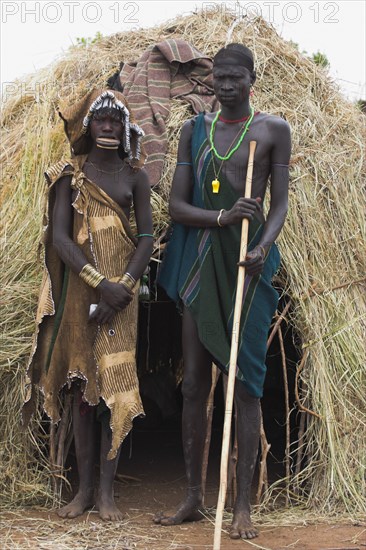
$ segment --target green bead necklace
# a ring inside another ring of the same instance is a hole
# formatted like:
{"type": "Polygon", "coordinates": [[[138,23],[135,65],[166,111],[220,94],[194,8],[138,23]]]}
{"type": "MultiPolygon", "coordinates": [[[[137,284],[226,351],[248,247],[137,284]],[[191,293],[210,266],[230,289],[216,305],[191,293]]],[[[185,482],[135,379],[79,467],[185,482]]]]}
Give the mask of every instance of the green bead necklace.
{"type": "Polygon", "coordinates": [[[237,150],[240,146],[246,134],[253,119],[254,115],[254,110],[251,106],[251,113],[245,125],[241,136],[234,148],[228,151],[225,156],[221,156],[217,151],[214,145],[214,136],[216,124],[221,111],[218,111],[211,125],[210,134],[210,139],[211,149],[214,153],[217,158],[223,161],[229,160],[231,157],[237,150]]]}

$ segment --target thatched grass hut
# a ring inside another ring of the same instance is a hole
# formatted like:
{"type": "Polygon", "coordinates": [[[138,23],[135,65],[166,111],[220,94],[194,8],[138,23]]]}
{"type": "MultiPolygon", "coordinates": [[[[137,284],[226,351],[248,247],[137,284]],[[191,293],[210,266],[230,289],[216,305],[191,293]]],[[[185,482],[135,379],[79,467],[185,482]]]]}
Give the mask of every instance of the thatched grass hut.
{"type": "MultiPolygon", "coordinates": [[[[326,515],[346,514],[356,516],[364,511],[366,430],[365,363],[365,282],[366,270],[363,179],[365,175],[365,119],[358,109],[344,98],[325,71],[278,36],[274,29],[260,18],[250,21],[245,18],[232,27],[235,17],[227,12],[212,11],[180,18],[159,27],[122,33],[100,39],[88,46],[74,47],[57,63],[17,84],[4,103],[2,112],[3,134],[1,153],[3,165],[3,260],[1,274],[3,294],[0,393],[1,435],[0,491],[2,502],[12,506],[55,501],[50,481],[47,444],[49,437],[40,413],[25,434],[20,430],[19,419],[26,362],[30,348],[41,267],[36,257],[40,238],[44,183],[43,170],[69,151],[57,113],[59,101],[76,99],[94,84],[105,85],[107,78],[117,70],[121,61],[136,61],[149,45],[171,37],[183,38],[211,57],[226,41],[231,28],[231,41],[243,42],[255,52],[257,73],[255,108],[285,117],[293,129],[293,152],[291,164],[290,212],[279,242],[282,258],[282,267],[277,280],[291,306],[285,318],[295,333],[300,359],[296,372],[297,404],[293,412],[303,417],[301,434],[293,452],[300,453],[299,467],[291,471],[291,479],[279,482],[267,492],[272,496],[284,486],[289,500],[326,515]]],[[[169,224],[166,206],[181,123],[192,114],[188,106],[174,99],[167,125],[170,138],[163,176],[158,189],[153,194],[156,236],[169,224]]]]}

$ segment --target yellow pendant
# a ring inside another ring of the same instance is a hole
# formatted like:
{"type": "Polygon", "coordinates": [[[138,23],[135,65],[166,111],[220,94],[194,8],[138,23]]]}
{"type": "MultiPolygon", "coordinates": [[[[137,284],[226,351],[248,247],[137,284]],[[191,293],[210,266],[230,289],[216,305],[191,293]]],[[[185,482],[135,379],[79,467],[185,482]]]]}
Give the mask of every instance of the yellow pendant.
{"type": "Polygon", "coordinates": [[[212,180],[212,192],[216,194],[219,193],[220,185],[220,184],[219,180],[215,179],[216,180],[212,180]]]}

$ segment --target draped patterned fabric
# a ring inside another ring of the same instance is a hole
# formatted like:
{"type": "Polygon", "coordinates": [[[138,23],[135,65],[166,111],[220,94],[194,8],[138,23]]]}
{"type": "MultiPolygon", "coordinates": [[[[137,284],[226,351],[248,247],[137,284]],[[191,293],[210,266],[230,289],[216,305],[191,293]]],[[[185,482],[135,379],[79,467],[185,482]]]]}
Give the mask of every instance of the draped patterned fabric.
{"type": "Polygon", "coordinates": [[[98,405],[101,397],[111,412],[110,425],[113,433],[111,449],[107,458],[114,458],[121,443],[131,429],[133,418],[144,413],[139,393],[135,356],[137,329],[138,291],[131,303],[122,311],[117,313],[109,324],[98,326],[92,322],[88,322],[90,305],[99,301],[98,291],[87,285],[62,263],[52,245],[52,209],[54,204],[55,188],[60,177],[66,174],[72,175],[71,186],[74,191],[74,213],[73,238],[91,264],[110,280],[117,282],[124,272],[135,250],[136,244],[127,219],[122,210],[108,195],[83,174],[82,167],[85,157],[78,157],[70,163],[61,162],[49,169],[46,174],[49,184],[48,207],[45,217],[44,249],[45,253],[44,272],[36,318],[36,332],[28,368],[28,394],[23,409],[23,420],[27,423],[35,407],[35,386],[39,385],[44,395],[44,409],[54,423],[60,420],[59,394],[61,389],[70,385],[73,378],[82,380],[83,398],[89,405],[98,405]]]}
{"type": "MultiPolygon", "coordinates": [[[[172,299],[188,308],[196,321],[200,340],[212,356],[216,364],[226,373],[229,365],[233,316],[235,300],[241,233],[241,224],[222,227],[205,228],[187,227],[175,223],[172,235],[167,247],[159,281],[172,299]]],[[[279,254],[276,245],[272,245],[265,258],[264,270],[260,276],[246,276],[245,281],[241,323],[236,332],[239,342],[239,347],[236,376],[243,383],[250,394],[256,397],[262,396],[266,368],[265,364],[267,335],[278,300],[278,294],[271,284],[271,280],[279,265],[279,254]]],[[[212,180],[216,178],[213,166],[214,161],[206,133],[204,114],[196,116],[191,145],[191,152],[195,182],[193,192],[192,204],[198,207],[217,211],[223,208],[229,211],[239,197],[221,172],[220,179],[220,192],[216,194],[212,193],[212,180]]],[[[248,250],[252,250],[259,242],[263,227],[256,218],[249,223],[248,250]]]]}
{"type": "Polygon", "coordinates": [[[139,124],[145,132],[145,137],[143,141],[148,157],[146,168],[152,186],[158,184],[162,173],[168,138],[166,128],[166,122],[170,112],[170,103],[172,99],[179,99],[192,106],[193,113],[215,110],[218,105],[212,86],[212,60],[184,40],[180,39],[168,39],[148,48],[136,63],[124,64],[120,73],[120,80],[123,91],[139,124]]]}

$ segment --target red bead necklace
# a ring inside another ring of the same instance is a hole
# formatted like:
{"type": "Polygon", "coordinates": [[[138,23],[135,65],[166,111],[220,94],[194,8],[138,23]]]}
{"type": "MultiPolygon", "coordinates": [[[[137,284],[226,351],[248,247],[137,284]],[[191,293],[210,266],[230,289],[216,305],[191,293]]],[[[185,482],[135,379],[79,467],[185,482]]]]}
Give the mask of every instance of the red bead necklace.
{"type": "MultiPolygon", "coordinates": [[[[249,117],[251,115],[243,117],[239,119],[232,120],[230,119],[226,119],[220,115],[218,116],[219,120],[227,124],[232,124],[246,121],[249,117]]],[[[254,113],[254,117],[255,116],[261,112],[259,111],[258,111],[254,113]]]]}

